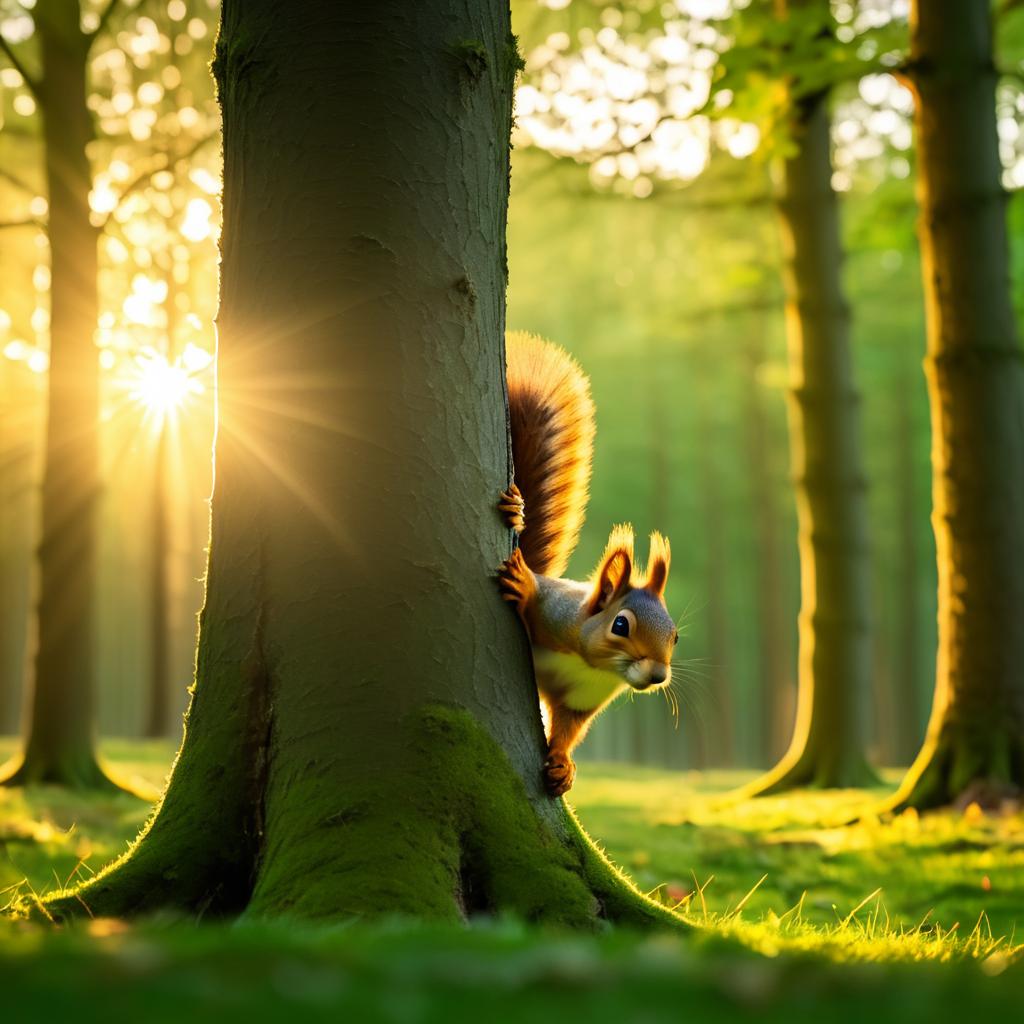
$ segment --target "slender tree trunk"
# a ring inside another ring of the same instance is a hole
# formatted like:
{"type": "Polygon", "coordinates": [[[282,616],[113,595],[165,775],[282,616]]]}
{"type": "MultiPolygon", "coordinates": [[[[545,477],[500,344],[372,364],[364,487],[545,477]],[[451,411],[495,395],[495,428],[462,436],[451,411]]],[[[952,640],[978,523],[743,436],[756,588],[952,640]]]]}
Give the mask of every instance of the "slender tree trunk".
{"type": "Polygon", "coordinates": [[[227,0],[214,65],[223,110],[225,169],[219,341],[219,415],[209,568],[194,695],[183,746],[160,811],[134,850],[95,882],[53,903],[53,913],[125,914],[162,906],[322,918],[397,913],[452,920],[471,912],[509,911],[528,918],[592,927],[601,916],[653,921],[668,917],[614,874],[542,785],[543,737],[525,635],[496,592],[494,570],[511,545],[493,507],[511,472],[502,355],[509,130],[516,52],[503,0],[341,5],[325,0],[285,5],[269,0],[227,0]]]}
{"type": "Polygon", "coordinates": [[[146,737],[157,738],[168,736],[170,730],[170,690],[168,645],[170,630],[168,599],[169,498],[167,486],[168,436],[169,424],[165,421],[160,424],[154,451],[154,476],[151,500],[151,539],[150,618],[150,689],[145,731],[146,737]]]}
{"type": "Polygon", "coordinates": [[[778,709],[792,680],[786,654],[786,635],[791,626],[786,622],[780,555],[776,486],[772,462],[771,425],[765,405],[764,389],[758,379],[758,371],[767,358],[764,321],[759,314],[747,330],[746,371],[744,403],[748,461],[757,539],[757,558],[754,566],[756,593],[760,698],[759,711],[760,756],[766,764],[782,753],[777,738],[778,709]]]}
{"type": "Polygon", "coordinates": [[[705,752],[706,764],[717,767],[733,765],[734,759],[734,708],[731,694],[727,594],[727,575],[726,540],[724,534],[724,509],[717,461],[715,457],[715,430],[711,394],[715,383],[707,360],[699,355],[695,361],[694,397],[697,420],[698,475],[705,549],[705,579],[707,603],[707,649],[709,653],[709,679],[713,712],[710,717],[712,735],[706,738],[713,753],[705,752]]]}
{"type": "Polygon", "coordinates": [[[0,736],[17,732],[28,632],[32,569],[31,552],[36,489],[35,482],[37,451],[37,398],[33,384],[35,376],[25,367],[3,359],[0,363],[0,394],[4,398],[0,410],[0,736]]]}
{"type": "MultiPolygon", "coordinates": [[[[150,629],[150,688],[144,735],[150,738],[160,738],[169,735],[171,724],[169,643],[172,629],[169,604],[169,562],[171,545],[170,498],[167,482],[169,451],[168,434],[172,427],[170,416],[164,416],[158,426],[153,458],[154,468],[150,524],[150,600],[149,605],[150,629]]],[[[166,316],[166,347],[163,354],[170,363],[176,357],[175,340],[177,317],[176,297],[178,291],[173,273],[173,256],[168,256],[167,294],[163,304],[166,316]]]]}
{"type": "Polygon", "coordinates": [[[995,116],[996,72],[993,61],[990,6],[986,0],[930,0],[912,5],[910,67],[916,102],[922,257],[928,332],[927,376],[932,420],[933,519],[938,561],[939,641],[935,697],[926,742],[893,802],[922,808],[942,804],[963,796],[989,803],[1019,789],[1024,779],[1024,504],[1024,387],[1022,357],[1010,296],[1007,235],[995,116]]]}
{"type": "Polygon", "coordinates": [[[916,383],[908,368],[901,368],[896,397],[897,476],[899,567],[897,598],[896,676],[894,690],[893,736],[895,763],[905,765],[912,759],[920,739],[919,724],[919,683],[922,674],[919,584],[918,533],[922,525],[918,513],[915,479],[917,472],[917,440],[914,421],[914,404],[910,399],[916,383]]]}
{"type": "Polygon", "coordinates": [[[96,512],[99,483],[98,436],[98,359],[92,336],[97,322],[97,237],[89,218],[90,172],[86,149],[94,134],[85,85],[90,39],[80,31],[78,0],[40,0],[34,12],[42,59],[41,108],[49,208],[49,235],[51,258],[51,306],[49,392],[42,504],[42,536],[38,554],[39,580],[37,646],[27,705],[25,752],[6,784],[53,783],[76,787],[113,786],[98,765],[95,752],[95,669],[94,646],[96,555],[96,512]]]}
{"type": "Polygon", "coordinates": [[[798,509],[801,595],[797,720],[791,745],[777,766],[745,790],[746,795],[770,793],[797,786],[838,787],[863,785],[874,780],[863,752],[863,704],[870,689],[870,582],[868,562],[865,481],[860,450],[859,398],[853,379],[849,338],[849,314],[840,283],[842,255],[837,204],[831,185],[830,126],[826,93],[799,101],[793,113],[799,151],[783,163],[778,201],[786,261],[787,325],[791,385],[789,410],[792,459],[798,509]]]}

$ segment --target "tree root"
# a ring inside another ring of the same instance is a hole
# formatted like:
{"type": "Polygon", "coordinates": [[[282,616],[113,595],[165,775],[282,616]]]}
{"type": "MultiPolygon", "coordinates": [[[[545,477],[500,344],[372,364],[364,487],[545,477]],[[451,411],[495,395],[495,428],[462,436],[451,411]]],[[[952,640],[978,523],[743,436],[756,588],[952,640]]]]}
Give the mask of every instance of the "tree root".
{"type": "Polygon", "coordinates": [[[963,807],[975,802],[984,808],[995,809],[1005,800],[1017,799],[1024,790],[1024,737],[1008,729],[997,731],[970,731],[947,721],[926,743],[896,792],[879,806],[878,813],[898,813],[909,808],[921,811],[952,805],[963,807]]]}
{"type": "Polygon", "coordinates": [[[827,789],[846,788],[865,788],[879,784],[879,778],[861,756],[843,759],[835,757],[831,752],[820,752],[809,744],[794,743],[774,768],[730,795],[729,803],[758,797],[774,795],[798,788],[827,789]]]}
{"type": "MultiPolygon", "coordinates": [[[[99,875],[75,889],[54,894],[38,906],[26,903],[21,912],[58,921],[83,916],[132,916],[169,908],[197,916],[208,913],[329,920],[397,915],[450,922],[506,913],[532,923],[591,931],[611,922],[644,929],[687,927],[679,916],[641,893],[604,857],[566,807],[553,828],[539,817],[503,750],[465,710],[432,704],[405,720],[385,772],[353,771],[350,764],[325,779],[290,775],[286,790],[271,770],[258,780],[263,790],[257,798],[242,770],[224,774],[215,793],[203,781],[199,765],[202,736],[186,743],[163,803],[130,851],[99,875]]],[[[248,743],[228,760],[233,764],[252,764],[253,752],[248,743]]]]}

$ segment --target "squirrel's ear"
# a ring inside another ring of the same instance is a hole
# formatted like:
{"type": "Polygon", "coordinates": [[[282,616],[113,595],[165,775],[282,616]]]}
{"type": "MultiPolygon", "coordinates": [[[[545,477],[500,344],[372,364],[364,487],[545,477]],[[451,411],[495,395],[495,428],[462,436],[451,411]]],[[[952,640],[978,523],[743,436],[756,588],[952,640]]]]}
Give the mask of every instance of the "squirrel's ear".
{"type": "Polygon", "coordinates": [[[659,598],[663,597],[667,581],[671,558],[670,546],[668,540],[659,533],[654,531],[650,538],[650,551],[646,582],[643,588],[659,598]]]}
{"type": "Polygon", "coordinates": [[[590,615],[597,614],[629,589],[632,571],[633,553],[633,532],[630,526],[617,526],[613,530],[604,554],[594,575],[592,592],[590,600],[590,615]]]}

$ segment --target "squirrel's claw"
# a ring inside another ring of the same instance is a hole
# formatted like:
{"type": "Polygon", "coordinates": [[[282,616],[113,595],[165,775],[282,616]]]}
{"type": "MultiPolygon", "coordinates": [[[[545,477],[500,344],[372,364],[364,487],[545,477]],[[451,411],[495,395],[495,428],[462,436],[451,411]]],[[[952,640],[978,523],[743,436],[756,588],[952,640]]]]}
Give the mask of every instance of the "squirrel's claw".
{"type": "Polygon", "coordinates": [[[525,506],[523,497],[516,484],[512,483],[506,491],[502,492],[497,506],[507,526],[518,534],[522,533],[525,528],[525,506]]]}
{"type": "Polygon", "coordinates": [[[550,754],[544,764],[544,779],[549,796],[556,797],[560,796],[572,788],[577,768],[571,758],[566,754],[550,754]]]}

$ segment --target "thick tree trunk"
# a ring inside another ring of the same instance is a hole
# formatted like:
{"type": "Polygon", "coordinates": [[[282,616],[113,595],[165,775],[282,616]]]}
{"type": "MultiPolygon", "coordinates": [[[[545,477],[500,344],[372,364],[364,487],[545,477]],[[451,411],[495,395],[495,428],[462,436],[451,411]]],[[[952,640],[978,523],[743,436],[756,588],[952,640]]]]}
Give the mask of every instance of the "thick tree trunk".
{"type": "Polygon", "coordinates": [[[748,796],[799,786],[838,787],[863,785],[874,779],[863,754],[863,703],[870,688],[870,584],[868,567],[865,483],[860,450],[859,399],[852,376],[848,314],[840,279],[842,254],[836,198],[831,186],[830,127],[826,94],[800,101],[794,113],[799,151],[783,163],[778,203],[786,259],[787,323],[791,385],[789,409],[792,459],[797,498],[801,584],[797,720],[791,745],[777,766],[745,790],[748,796]]]}
{"type": "Polygon", "coordinates": [[[219,413],[210,559],[195,690],[182,749],[160,810],[135,849],[101,878],[53,904],[55,913],[127,914],[161,906],[321,918],[397,913],[448,919],[491,910],[586,927],[604,916],[653,921],[672,918],[617,877],[542,786],[543,737],[525,635],[498,596],[493,571],[511,547],[494,505],[511,474],[502,355],[509,133],[516,50],[503,0],[341,5],[325,0],[285,5],[269,0],[227,0],[214,65],[224,117],[225,182],[219,353],[219,413]]]}
{"type": "Polygon", "coordinates": [[[922,808],[946,803],[969,791],[975,800],[997,800],[1024,784],[1024,516],[1024,372],[1010,295],[1004,194],[1001,188],[994,99],[997,74],[993,62],[990,6],[986,0],[933,0],[913,5],[911,21],[911,72],[916,98],[922,257],[928,332],[927,376],[932,416],[933,515],[939,571],[939,643],[934,704],[925,744],[893,802],[922,808]]]}
{"type": "Polygon", "coordinates": [[[23,756],[5,784],[52,783],[76,787],[113,786],[97,763],[95,752],[95,661],[94,657],[96,508],[99,487],[98,460],[98,359],[92,336],[97,322],[97,237],[89,219],[90,172],[86,149],[94,134],[86,99],[86,80],[89,40],[80,30],[78,0],[40,0],[34,12],[42,59],[41,107],[49,209],[51,294],[49,396],[42,503],[42,536],[38,554],[39,576],[37,646],[27,706],[27,734],[23,756]]]}

